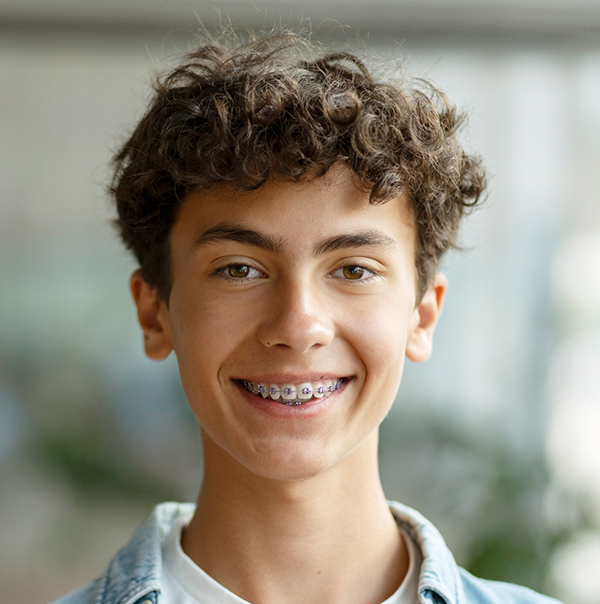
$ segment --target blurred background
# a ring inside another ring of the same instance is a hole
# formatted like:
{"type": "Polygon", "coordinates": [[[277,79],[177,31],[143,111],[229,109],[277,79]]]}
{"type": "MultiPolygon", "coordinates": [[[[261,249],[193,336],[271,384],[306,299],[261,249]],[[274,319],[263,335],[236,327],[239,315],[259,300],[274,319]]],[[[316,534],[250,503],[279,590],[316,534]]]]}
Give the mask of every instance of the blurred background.
{"type": "Polygon", "coordinates": [[[276,1],[74,0],[0,0],[0,582],[4,604],[44,604],[98,575],[156,503],[167,499],[194,500],[201,480],[199,437],[182,393],[173,359],[157,364],[145,359],[126,282],[135,265],[122,249],[110,225],[112,214],[106,191],[111,154],[143,111],[152,77],[190,47],[197,24],[215,25],[221,20],[260,29],[278,22],[311,25],[316,38],[347,39],[403,62],[410,73],[434,79],[472,118],[463,142],[484,156],[492,176],[488,202],[466,222],[461,239],[466,251],[448,256],[444,265],[451,285],[432,360],[423,365],[408,365],[396,405],[382,427],[381,464],[387,494],[419,509],[439,526],[460,563],[482,577],[520,582],[574,604],[600,603],[600,217],[600,3],[595,0],[338,0],[276,1]]]}

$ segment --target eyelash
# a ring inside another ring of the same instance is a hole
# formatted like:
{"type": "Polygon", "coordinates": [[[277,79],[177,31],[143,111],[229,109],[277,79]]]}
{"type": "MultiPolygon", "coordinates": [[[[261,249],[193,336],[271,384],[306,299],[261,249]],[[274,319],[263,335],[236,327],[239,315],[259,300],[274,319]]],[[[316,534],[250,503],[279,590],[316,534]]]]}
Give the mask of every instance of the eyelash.
{"type": "MultiPolygon", "coordinates": [[[[258,269],[249,264],[241,263],[231,263],[219,268],[212,273],[211,276],[219,277],[229,282],[244,283],[255,280],[257,278],[264,278],[264,273],[258,269]],[[249,273],[255,272],[255,276],[237,277],[232,276],[227,272],[234,267],[245,268],[249,269],[249,273]]],[[[350,283],[354,282],[359,283],[369,282],[380,276],[376,271],[360,265],[348,264],[339,267],[327,275],[332,278],[337,278],[350,283]],[[354,269],[360,269],[362,272],[361,278],[355,279],[348,278],[342,274],[336,276],[336,273],[341,273],[347,268],[354,269]]]]}
{"type": "Polygon", "coordinates": [[[263,272],[247,263],[241,263],[231,263],[219,268],[212,273],[211,276],[219,277],[228,282],[242,283],[246,283],[265,276],[263,272]],[[233,277],[227,272],[234,267],[247,268],[249,273],[257,273],[253,276],[239,277],[233,277]]]}
{"type": "Polygon", "coordinates": [[[335,278],[339,278],[349,283],[364,283],[369,282],[381,276],[375,271],[366,267],[356,264],[348,264],[339,267],[330,273],[330,277],[335,278]],[[361,278],[363,276],[366,278],[351,279],[344,276],[342,272],[347,268],[354,269],[360,269],[362,272],[361,278]],[[336,277],[336,273],[342,273],[339,277],[336,277]]]}

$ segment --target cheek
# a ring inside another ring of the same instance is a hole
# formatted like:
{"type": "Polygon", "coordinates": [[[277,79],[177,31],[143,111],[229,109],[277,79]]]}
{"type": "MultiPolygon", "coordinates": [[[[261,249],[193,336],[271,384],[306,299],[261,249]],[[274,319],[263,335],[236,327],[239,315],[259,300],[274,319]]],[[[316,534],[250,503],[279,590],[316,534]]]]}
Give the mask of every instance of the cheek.
{"type": "Polygon", "coordinates": [[[378,396],[394,397],[400,381],[405,355],[406,340],[408,331],[407,318],[407,311],[402,304],[390,299],[387,304],[381,304],[362,313],[353,323],[352,333],[347,336],[360,357],[365,369],[365,386],[369,391],[374,390],[378,396]]]}
{"type": "Polygon", "coordinates": [[[183,388],[192,410],[198,415],[202,407],[207,407],[204,401],[210,401],[209,408],[215,408],[214,399],[220,397],[220,379],[222,369],[232,357],[246,339],[249,326],[249,317],[238,305],[234,308],[222,299],[218,300],[213,296],[204,295],[193,292],[173,292],[171,310],[174,349],[177,356],[183,388]]]}
{"type": "Polygon", "coordinates": [[[195,358],[204,357],[208,360],[220,358],[224,350],[231,349],[237,342],[249,323],[245,305],[236,304],[235,295],[225,299],[201,292],[189,291],[183,291],[172,294],[172,311],[175,348],[195,358]]]}

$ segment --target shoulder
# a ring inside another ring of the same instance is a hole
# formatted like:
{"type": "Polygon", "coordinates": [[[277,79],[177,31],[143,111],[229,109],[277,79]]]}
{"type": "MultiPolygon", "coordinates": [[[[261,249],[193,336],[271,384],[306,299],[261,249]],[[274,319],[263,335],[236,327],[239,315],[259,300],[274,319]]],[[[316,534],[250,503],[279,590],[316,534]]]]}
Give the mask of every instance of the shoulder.
{"type": "Polygon", "coordinates": [[[402,527],[420,548],[424,558],[422,566],[419,588],[422,603],[445,602],[453,604],[561,604],[556,600],[539,594],[527,588],[507,583],[478,579],[457,565],[443,538],[435,526],[418,512],[397,502],[390,501],[389,505],[398,525],[402,527]]]}
{"type": "Polygon", "coordinates": [[[503,582],[480,579],[475,577],[462,568],[458,568],[465,598],[464,599],[465,604],[560,604],[557,600],[540,594],[530,589],[520,586],[503,582]]]}
{"type": "Polygon", "coordinates": [[[172,501],[156,506],[150,516],[136,531],[130,540],[111,561],[104,575],[84,588],[74,592],[60,599],[52,604],[113,604],[120,602],[134,603],[147,601],[154,602],[156,593],[161,590],[162,570],[162,556],[161,545],[175,523],[181,522],[188,523],[196,507],[192,504],[179,504],[172,501]]]}

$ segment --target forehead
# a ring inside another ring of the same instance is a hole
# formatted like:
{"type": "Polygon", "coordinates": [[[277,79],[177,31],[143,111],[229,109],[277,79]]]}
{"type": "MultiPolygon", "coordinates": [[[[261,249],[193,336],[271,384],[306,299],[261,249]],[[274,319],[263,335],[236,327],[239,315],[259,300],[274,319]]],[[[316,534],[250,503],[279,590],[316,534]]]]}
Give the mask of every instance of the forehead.
{"type": "Polygon", "coordinates": [[[342,165],[336,165],[323,176],[294,181],[278,176],[273,177],[258,189],[250,191],[241,191],[225,183],[191,193],[185,200],[171,234],[171,245],[177,247],[178,242],[195,240],[206,230],[222,224],[252,229],[287,242],[305,243],[314,242],[324,237],[363,230],[381,234],[414,248],[416,232],[412,211],[406,197],[400,196],[383,203],[371,204],[368,189],[361,186],[350,170],[342,165]]]}

